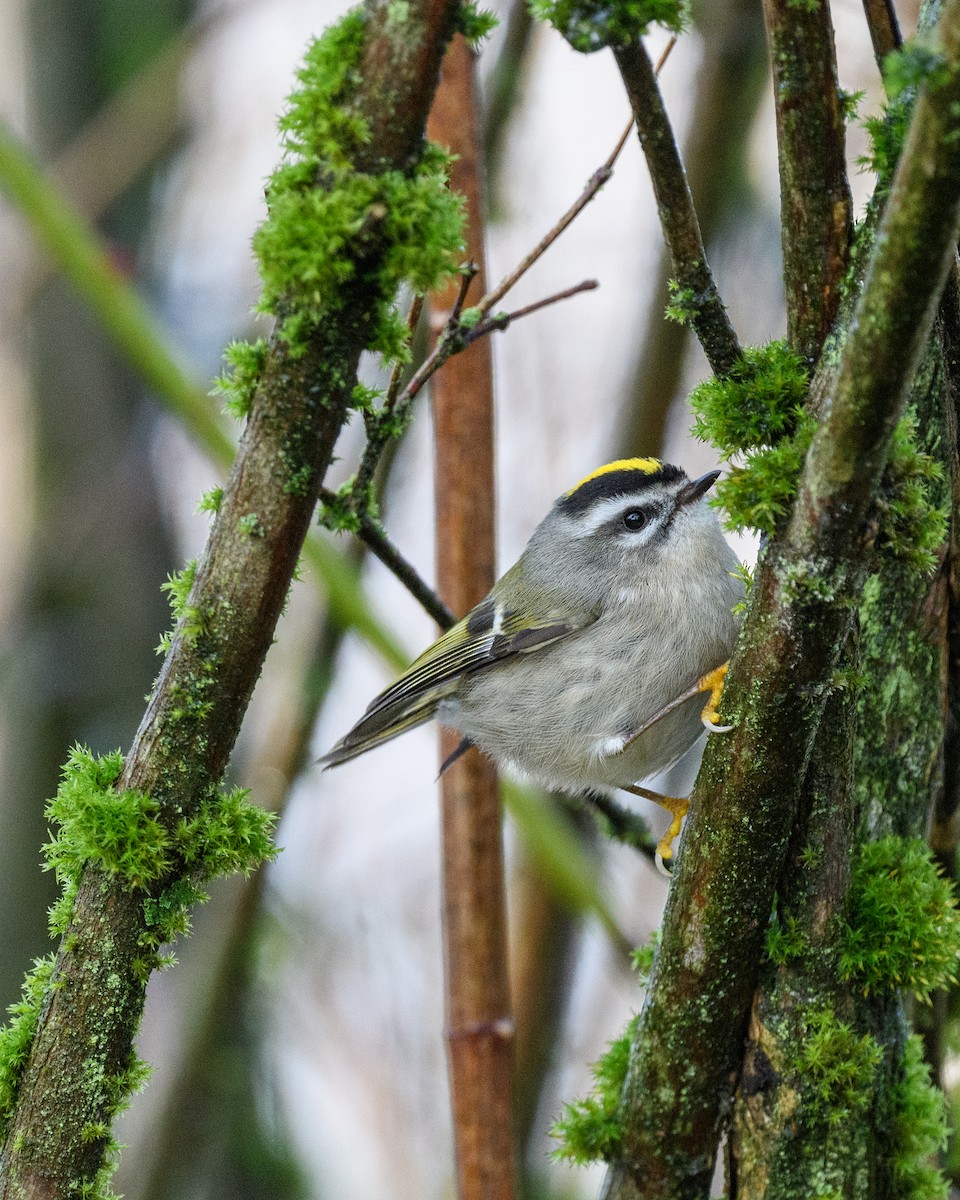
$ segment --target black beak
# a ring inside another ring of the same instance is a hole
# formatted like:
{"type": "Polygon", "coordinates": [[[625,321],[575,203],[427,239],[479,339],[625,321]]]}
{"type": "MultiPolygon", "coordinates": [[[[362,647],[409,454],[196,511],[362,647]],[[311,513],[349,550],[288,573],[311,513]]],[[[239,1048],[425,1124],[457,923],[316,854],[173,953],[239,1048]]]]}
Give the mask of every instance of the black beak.
{"type": "Polygon", "coordinates": [[[678,493],[677,502],[678,506],[694,503],[702,497],[716,481],[721,474],[721,470],[713,470],[688,483],[678,493]]]}

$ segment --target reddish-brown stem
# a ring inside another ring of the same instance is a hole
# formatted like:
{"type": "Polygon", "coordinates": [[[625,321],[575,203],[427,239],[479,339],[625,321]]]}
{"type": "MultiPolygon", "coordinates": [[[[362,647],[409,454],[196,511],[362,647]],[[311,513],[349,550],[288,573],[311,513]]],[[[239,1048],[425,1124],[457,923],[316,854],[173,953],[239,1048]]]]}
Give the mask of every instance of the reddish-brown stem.
{"type": "MultiPolygon", "coordinates": [[[[513,1028],[508,982],[505,893],[499,791],[493,766],[473,749],[446,770],[441,781],[447,1037],[457,1164],[457,1194],[461,1200],[512,1200],[515,1188],[512,1113],[513,1028]]],[[[492,360],[489,339],[480,339],[450,360],[432,384],[436,448],[437,570],[439,590],[456,613],[465,612],[482,598],[494,582],[494,549],[492,360]]],[[[429,124],[430,136],[455,152],[451,185],[466,198],[468,251],[481,290],[485,284],[472,51],[459,36],[448,50],[429,124]]],[[[465,297],[456,285],[431,298],[435,332],[440,333],[465,297]]],[[[455,750],[457,738],[442,734],[441,760],[455,750]]]]}

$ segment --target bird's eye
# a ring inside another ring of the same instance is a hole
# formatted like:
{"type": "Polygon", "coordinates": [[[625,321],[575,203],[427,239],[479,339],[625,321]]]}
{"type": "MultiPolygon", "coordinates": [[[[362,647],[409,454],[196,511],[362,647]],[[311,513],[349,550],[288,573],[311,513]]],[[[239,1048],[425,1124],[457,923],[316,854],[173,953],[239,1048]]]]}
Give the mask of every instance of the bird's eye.
{"type": "Polygon", "coordinates": [[[628,531],[635,532],[643,529],[648,522],[648,513],[642,509],[636,508],[630,508],[623,515],[623,524],[628,531]]]}

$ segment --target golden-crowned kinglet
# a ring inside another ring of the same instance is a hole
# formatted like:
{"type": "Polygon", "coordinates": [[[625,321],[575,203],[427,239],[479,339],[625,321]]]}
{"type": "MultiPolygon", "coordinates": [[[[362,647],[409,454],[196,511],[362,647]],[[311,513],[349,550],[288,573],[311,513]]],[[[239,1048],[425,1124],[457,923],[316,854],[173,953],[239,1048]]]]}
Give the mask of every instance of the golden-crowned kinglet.
{"type": "Polygon", "coordinates": [[[373,700],[360,720],[321,761],[327,768],[344,762],[432,718],[461,733],[465,742],[545,787],[570,792],[622,788],[663,800],[676,819],[658,849],[666,859],[686,805],[632,786],[676,763],[703,731],[697,690],[711,687],[702,679],[730,657],[739,624],[731,611],[744,594],[735,556],[702,498],[720,474],[714,470],[692,481],[680,468],[648,458],[632,458],[604,465],[559,498],[534,532],[517,563],[501,577],[487,597],[420,656],[398,680],[373,700]]]}

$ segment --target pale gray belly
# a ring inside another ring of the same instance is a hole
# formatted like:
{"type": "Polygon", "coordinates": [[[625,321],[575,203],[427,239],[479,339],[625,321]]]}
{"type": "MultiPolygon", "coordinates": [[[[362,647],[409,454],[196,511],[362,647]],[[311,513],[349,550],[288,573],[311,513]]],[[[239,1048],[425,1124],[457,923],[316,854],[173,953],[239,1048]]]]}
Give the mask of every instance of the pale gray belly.
{"type": "Polygon", "coordinates": [[[699,716],[707,697],[697,697],[660,720],[621,753],[602,752],[607,741],[629,735],[706,672],[728,659],[737,629],[732,617],[706,625],[680,622],[675,628],[653,632],[636,628],[636,623],[603,619],[553,646],[508,660],[465,679],[457,695],[441,703],[437,718],[466,736],[501,765],[514,768],[546,787],[577,791],[589,787],[611,788],[635,783],[671,766],[689,749],[704,730],[699,716]]]}

